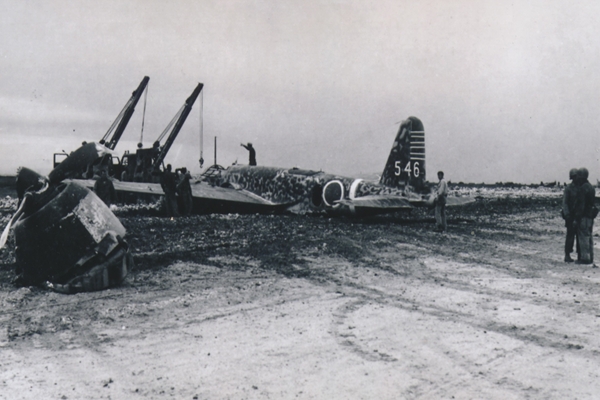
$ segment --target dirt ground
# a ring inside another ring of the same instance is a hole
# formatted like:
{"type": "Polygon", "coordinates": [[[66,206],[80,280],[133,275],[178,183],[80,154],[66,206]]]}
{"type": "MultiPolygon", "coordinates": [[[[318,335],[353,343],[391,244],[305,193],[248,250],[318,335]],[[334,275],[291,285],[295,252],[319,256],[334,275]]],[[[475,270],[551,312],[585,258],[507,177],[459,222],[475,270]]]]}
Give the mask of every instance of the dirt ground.
{"type": "MultiPolygon", "coordinates": [[[[156,208],[119,208],[115,211],[127,229],[136,264],[122,286],[101,292],[64,295],[33,287],[18,288],[10,282],[14,276],[14,238],[0,254],[0,399],[539,399],[600,399],[600,268],[562,263],[564,231],[557,194],[543,197],[527,196],[484,198],[474,204],[450,211],[448,233],[434,233],[433,217],[426,211],[362,219],[299,216],[205,215],[172,220],[160,217],[156,208]]],[[[0,218],[5,225],[16,205],[10,197],[0,201],[0,218]]]]}

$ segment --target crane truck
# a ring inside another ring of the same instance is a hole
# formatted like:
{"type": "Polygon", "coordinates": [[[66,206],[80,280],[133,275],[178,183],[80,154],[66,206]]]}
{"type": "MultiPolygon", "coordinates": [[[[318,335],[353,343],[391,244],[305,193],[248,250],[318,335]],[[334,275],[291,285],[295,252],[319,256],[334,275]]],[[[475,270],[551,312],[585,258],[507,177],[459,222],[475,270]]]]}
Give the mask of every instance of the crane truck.
{"type": "MultiPolygon", "coordinates": [[[[146,75],[140,83],[117,117],[108,130],[99,142],[111,150],[114,150],[126,128],[135,110],[135,108],[146,88],[150,78],[146,75]]],[[[117,156],[109,160],[109,171],[110,175],[115,175],[120,173],[119,169],[120,161],[117,156]]],[[[60,153],[54,153],[53,158],[53,168],[66,159],[69,155],[64,151],[60,153]]]]}
{"type": "Polygon", "coordinates": [[[133,153],[126,151],[120,159],[120,163],[121,175],[116,177],[124,181],[151,182],[158,182],[160,169],[172,145],[180,131],[203,87],[203,83],[199,83],[192,93],[186,100],[184,104],[154,143],[151,148],[139,148],[133,153]],[[171,128],[171,132],[162,146],[160,142],[171,128]]]}

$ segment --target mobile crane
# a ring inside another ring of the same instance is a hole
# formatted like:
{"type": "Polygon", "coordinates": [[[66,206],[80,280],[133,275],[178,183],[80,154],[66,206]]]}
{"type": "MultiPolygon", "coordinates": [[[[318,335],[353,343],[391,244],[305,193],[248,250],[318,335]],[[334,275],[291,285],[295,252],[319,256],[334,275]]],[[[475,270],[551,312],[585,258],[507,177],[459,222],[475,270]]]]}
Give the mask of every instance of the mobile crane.
{"type": "MultiPolygon", "coordinates": [[[[135,107],[145,90],[150,78],[146,75],[142,80],[137,88],[132,94],[131,98],[127,102],[99,143],[103,144],[111,150],[114,150],[129,122],[135,110],[135,107]],[[112,132],[112,136],[109,138],[112,132]]],[[[53,158],[53,168],[62,162],[69,155],[64,151],[61,153],[54,153],[53,158]]],[[[111,175],[119,173],[119,166],[120,162],[118,158],[114,158],[109,165],[109,171],[111,175]]]]}
{"type": "Polygon", "coordinates": [[[149,81],[149,77],[145,76],[136,90],[132,94],[132,96],[104,136],[99,142],[104,145],[111,150],[114,150],[120,139],[135,109],[135,108],[149,81]],[[115,130],[111,138],[107,141],[108,137],[113,130],[115,130]]]}
{"type": "Polygon", "coordinates": [[[122,173],[119,177],[122,181],[153,182],[158,182],[159,178],[158,174],[166,156],[191,111],[192,107],[203,88],[203,84],[199,83],[190,96],[186,99],[185,103],[156,140],[151,148],[138,148],[135,153],[125,152],[120,161],[122,173]],[[162,146],[160,142],[171,128],[171,132],[162,146]]]}

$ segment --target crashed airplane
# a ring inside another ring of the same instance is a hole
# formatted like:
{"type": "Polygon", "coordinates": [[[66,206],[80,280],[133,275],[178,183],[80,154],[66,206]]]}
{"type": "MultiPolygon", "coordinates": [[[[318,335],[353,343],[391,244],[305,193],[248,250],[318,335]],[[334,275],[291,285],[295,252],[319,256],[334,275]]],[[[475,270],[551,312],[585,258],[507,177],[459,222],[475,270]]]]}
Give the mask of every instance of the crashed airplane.
{"type": "MultiPolygon", "coordinates": [[[[191,185],[195,213],[272,213],[289,212],[302,214],[311,213],[345,214],[362,216],[394,212],[433,204],[433,198],[425,179],[425,136],[422,122],[415,117],[410,117],[401,124],[379,182],[374,182],[329,174],[319,171],[243,165],[234,165],[226,168],[216,165],[209,167],[198,180],[191,185]]],[[[165,194],[158,183],[122,182],[114,180],[116,192],[161,195],[165,194]]],[[[448,197],[447,206],[461,205],[474,201],[470,198],[458,197],[448,197]]],[[[92,187],[94,181],[84,181],[85,186],[92,187]]]]}
{"type": "Polygon", "coordinates": [[[20,202],[18,209],[0,237],[0,249],[5,245],[11,228],[13,226],[16,248],[17,282],[21,284],[45,286],[61,293],[72,293],[101,290],[119,284],[133,265],[133,259],[128,244],[123,240],[126,230],[110,209],[92,191],[70,179],[79,175],[89,165],[99,158],[109,154],[105,146],[93,143],[89,143],[74,151],[45,177],[27,168],[20,168],[16,184],[20,202]]]}

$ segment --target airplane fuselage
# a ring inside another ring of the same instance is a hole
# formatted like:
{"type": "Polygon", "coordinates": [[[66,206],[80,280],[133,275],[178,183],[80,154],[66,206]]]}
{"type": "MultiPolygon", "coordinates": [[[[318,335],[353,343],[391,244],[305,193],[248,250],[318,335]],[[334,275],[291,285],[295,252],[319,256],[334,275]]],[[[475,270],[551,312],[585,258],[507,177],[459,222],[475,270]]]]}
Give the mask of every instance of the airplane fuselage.
{"type": "Polygon", "coordinates": [[[243,189],[276,204],[288,204],[287,210],[296,213],[321,212],[350,213],[356,213],[355,209],[339,202],[343,200],[351,200],[370,195],[379,195],[396,196],[412,200],[420,199],[419,195],[412,193],[404,188],[392,188],[361,179],[344,177],[317,171],[257,166],[234,165],[228,168],[222,172],[220,183],[221,187],[231,187],[237,189],[243,189]]]}

